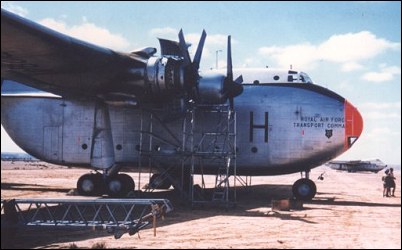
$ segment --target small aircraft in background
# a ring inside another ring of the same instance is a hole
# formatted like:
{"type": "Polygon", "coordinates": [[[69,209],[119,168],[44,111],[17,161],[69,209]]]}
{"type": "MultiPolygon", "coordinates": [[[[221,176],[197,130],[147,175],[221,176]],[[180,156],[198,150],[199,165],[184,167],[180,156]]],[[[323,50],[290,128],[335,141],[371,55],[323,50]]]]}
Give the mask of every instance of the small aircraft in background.
{"type": "Polygon", "coordinates": [[[378,159],[373,159],[375,160],[370,160],[364,161],[360,160],[344,161],[331,161],[326,164],[328,166],[333,169],[338,170],[344,170],[349,172],[368,171],[376,173],[377,173],[388,166],[382,162],[382,161],[378,159]]]}

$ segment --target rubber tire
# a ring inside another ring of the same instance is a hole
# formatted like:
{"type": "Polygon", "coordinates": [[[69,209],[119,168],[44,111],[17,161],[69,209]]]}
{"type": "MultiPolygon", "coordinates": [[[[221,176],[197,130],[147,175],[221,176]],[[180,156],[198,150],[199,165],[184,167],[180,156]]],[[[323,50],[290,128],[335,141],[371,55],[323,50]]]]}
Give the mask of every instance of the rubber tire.
{"type": "Polygon", "coordinates": [[[119,174],[118,177],[119,178],[123,181],[124,185],[124,191],[126,192],[125,194],[126,196],[129,192],[134,191],[135,187],[135,183],[133,179],[129,175],[125,174],[119,174]]]}
{"type": "Polygon", "coordinates": [[[301,200],[307,201],[311,200],[315,197],[317,189],[315,184],[312,180],[304,178],[298,180],[293,184],[292,189],[293,194],[296,199],[301,200]]]}
{"type": "Polygon", "coordinates": [[[119,174],[109,178],[107,182],[107,192],[109,196],[114,197],[125,197],[129,194],[128,193],[134,190],[134,185],[135,185],[133,180],[129,175],[125,174],[119,174]]]}
{"type": "Polygon", "coordinates": [[[80,177],[77,182],[77,190],[80,195],[87,196],[95,196],[100,195],[102,194],[104,190],[104,186],[102,176],[101,174],[85,174],[80,177]]]}

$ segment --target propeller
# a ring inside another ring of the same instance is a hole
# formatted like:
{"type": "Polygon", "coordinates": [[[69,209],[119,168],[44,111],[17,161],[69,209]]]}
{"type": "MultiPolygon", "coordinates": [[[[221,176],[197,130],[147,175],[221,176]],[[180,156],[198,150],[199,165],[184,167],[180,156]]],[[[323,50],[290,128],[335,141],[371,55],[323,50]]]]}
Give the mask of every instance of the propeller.
{"type": "Polygon", "coordinates": [[[231,36],[228,36],[227,50],[227,70],[226,77],[224,81],[223,92],[225,96],[229,99],[229,104],[231,109],[233,110],[234,104],[234,97],[235,97],[241,94],[243,90],[243,85],[242,87],[243,78],[241,74],[236,80],[233,80],[233,71],[231,51],[231,36]]]}
{"type": "Polygon", "coordinates": [[[198,100],[199,98],[198,81],[200,77],[198,72],[199,70],[202,53],[206,38],[207,35],[204,29],[197,47],[196,53],[192,62],[189,55],[188,48],[187,44],[186,44],[182,29],[181,29],[178,35],[179,39],[179,46],[183,56],[183,65],[185,73],[184,76],[185,83],[187,83],[186,89],[188,90],[188,93],[192,93],[191,98],[198,100]]]}
{"type": "MultiPolygon", "coordinates": [[[[181,65],[183,72],[184,84],[184,88],[188,94],[188,97],[196,102],[200,100],[199,82],[200,82],[199,68],[203,50],[207,34],[204,29],[203,31],[198,44],[196,52],[192,61],[191,60],[187,44],[184,37],[183,30],[181,29],[178,35],[179,41],[178,43],[169,40],[159,39],[161,43],[162,54],[179,56],[183,59],[181,65]]],[[[233,111],[234,103],[234,98],[242,93],[243,89],[242,83],[243,79],[241,75],[235,80],[233,80],[233,71],[231,49],[231,36],[228,36],[228,41],[227,45],[228,49],[227,56],[227,69],[226,76],[224,76],[222,89],[220,93],[224,98],[228,98],[230,107],[233,111]]],[[[216,82],[216,84],[220,84],[220,82],[216,82]]]]}

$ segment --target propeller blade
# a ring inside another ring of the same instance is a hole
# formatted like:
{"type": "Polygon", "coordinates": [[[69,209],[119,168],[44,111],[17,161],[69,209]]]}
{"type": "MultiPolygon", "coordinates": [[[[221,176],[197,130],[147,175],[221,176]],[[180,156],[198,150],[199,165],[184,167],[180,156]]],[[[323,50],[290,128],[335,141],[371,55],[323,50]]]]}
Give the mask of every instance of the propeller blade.
{"type": "Polygon", "coordinates": [[[196,53],[193,60],[193,64],[194,68],[198,71],[200,64],[202,53],[203,49],[207,34],[206,33],[204,29],[203,31],[197,48],[196,53]]]}
{"type": "Polygon", "coordinates": [[[228,36],[227,53],[227,73],[224,85],[224,92],[227,96],[229,100],[230,109],[233,110],[234,106],[234,97],[235,97],[241,94],[243,90],[243,85],[242,87],[243,78],[241,74],[236,80],[233,80],[233,70],[231,44],[231,36],[228,36]]]}
{"type": "Polygon", "coordinates": [[[234,80],[235,83],[240,84],[243,82],[243,78],[241,74],[239,77],[234,80]]]}
{"type": "Polygon", "coordinates": [[[182,57],[182,54],[181,49],[179,45],[176,41],[173,41],[165,39],[158,38],[160,45],[161,51],[161,55],[177,56],[182,57]]]}
{"type": "Polygon", "coordinates": [[[229,82],[232,82],[233,80],[232,60],[231,51],[231,36],[228,36],[227,50],[227,75],[226,77],[229,82]]]}
{"type": "Polygon", "coordinates": [[[188,50],[188,47],[185,41],[184,37],[183,30],[181,29],[178,35],[179,39],[179,46],[181,51],[183,55],[184,61],[184,66],[191,64],[191,61],[188,50]]]}

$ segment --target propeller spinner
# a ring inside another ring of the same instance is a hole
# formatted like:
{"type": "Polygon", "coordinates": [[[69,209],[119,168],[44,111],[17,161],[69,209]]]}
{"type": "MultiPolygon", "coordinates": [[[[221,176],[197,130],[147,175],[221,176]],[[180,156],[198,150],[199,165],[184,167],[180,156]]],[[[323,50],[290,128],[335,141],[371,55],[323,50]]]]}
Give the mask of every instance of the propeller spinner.
{"type": "MultiPolygon", "coordinates": [[[[192,63],[190,59],[187,45],[186,44],[182,30],[180,30],[179,35],[179,43],[183,56],[183,61],[186,74],[185,80],[187,80],[189,88],[196,89],[195,100],[199,100],[199,81],[201,77],[198,72],[200,65],[201,58],[204,45],[206,37],[206,33],[204,29],[203,31],[192,63]]],[[[242,76],[240,76],[235,80],[233,80],[233,72],[231,46],[231,36],[228,36],[227,49],[228,49],[227,56],[227,71],[226,76],[224,79],[222,93],[221,93],[224,97],[229,99],[230,107],[233,110],[234,102],[234,98],[242,93],[243,87],[241,84],[243,80],[242,76]]],[[[215,84],[219,84],[218,80],[215,84]]]]}
{"type": "MultiPolygon", "coordinates": [[[[220,104],[225,103],[229,98],[230,108],[233,109],[234,103],[233,99],[242,93],[243,87],[241,84],[243,80],[241,76],[233,81],[233,75],[231,49],[231,37],[228,35],[227,71],[225,75],[218,73],[210,72],[200,75],[199,69],[203,50],[207,34],[203,31],[194,57],[192,61],[191,60],[186,41],[182,29],[178,34],[179,42],[172,41],[163,39],[159,39],[161,47],[162,58],[166,58],[168,63],[173,60],[177,62],[171,64],[175,67],[169,67],[174,71],[167,71],[165,66],[165,73],[168,72],[165,78],[161,77],[157,78],[168,82],[166,85],[168,90],[173,88],[168,86],[182,86],[175,89],[182,89],[184,95],[198,103],[211,104],[220,104]],[[169,82],[168,79],[174,79],[169,82]],[[174,72],[182,72],[179,74],[174,72]],[[175,69],[172,68],[179,67],[175,69]]],[[[164,66],[163,61],[161,66],[164,66]]]]}

